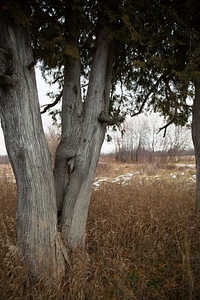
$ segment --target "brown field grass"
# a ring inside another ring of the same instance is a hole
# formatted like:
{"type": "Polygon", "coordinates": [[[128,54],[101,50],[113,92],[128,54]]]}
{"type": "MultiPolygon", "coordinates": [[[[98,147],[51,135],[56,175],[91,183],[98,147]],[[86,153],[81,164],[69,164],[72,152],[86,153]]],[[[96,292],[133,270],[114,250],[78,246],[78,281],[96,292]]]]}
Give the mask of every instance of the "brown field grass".
{"type": "Polygon", "coordinates": [[[190,179],[196,170],[183,166],[172,165],[167,168],[162,168],[151,165],[125,165],[112,163],[98,167],[97,174],[98,178],[105,177],[113,178],[123,173],[136,172],[130,179],[127,185],[120,182],[114,183],[106,179],[99,187],[93,190],[89,213],[87,229],[86,252],[74,254],[73,261],[70,271],[63,284],[58,291],[51,287],[44,286],[42,282],[32,283],[25,268],[21,266],[17,258],[16,237],[14,215],[16,204],[16,195],[15,184],[7,177],[5,171],[0,181],[0,209],[1,213],[0,236],[0,299],[4,300],[11,299],[47,299],[74,299],[133,300],[196,300],[200,299],[200,219],[194,212],[195,184],[190,179]]]}

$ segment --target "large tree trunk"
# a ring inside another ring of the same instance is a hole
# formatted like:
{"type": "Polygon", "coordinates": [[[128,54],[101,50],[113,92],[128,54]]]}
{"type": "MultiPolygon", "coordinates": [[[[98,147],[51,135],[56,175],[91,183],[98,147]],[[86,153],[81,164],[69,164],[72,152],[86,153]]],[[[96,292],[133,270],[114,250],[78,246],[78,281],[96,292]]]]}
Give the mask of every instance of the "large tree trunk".
{"type": "Polygon", "coordinates": [[[200,200],[200,82],[196,81],[195,86],[195,95],[193,104],[192,123],[192,135],[195,153],[196,167],[196,197],[195,208],[197,212],[199,210],[200,200]]]}
{"type": "Polygon", "coordinates": [[[53,173],[51,167],[51,163],[50,156],[45,139],[40,114],[34,68],[30,68],[33,61],[31,45],[29,37],[29,30],[22,26],[17,25],[8,21],[0,12],[0,30],[1,34],[0,47],[0,116],[7,150],[14,172],[16,180],[18,193],[18,200],[16,217],[17,221],[17,238],[20,251],[27,262],[32,273],[41,275],[45,273],[50,278],[55,278],[64,273],[64,258],[61,250],[62,246],[57,231],[57,213],[53,173]]]}
{"type": "Polygon", "coordinates": [[[106,123],[100,122],[99,118],[101,111],[108,112],[112,65],[112,53],[108,38],[106,36],[103,28],[97,37],[96,48],[91,69],[87,94],[85,101],[81,101],[80,88],[80,66],[78,61],[72,65],[66,76],[63,96],[62,119],[62,135],[56,156],[56,160],[54,172],[56,180],[55,181],[58,186],[57,190],[58,206],[61,212],[61,218],[60,223],[62,236],[69,248],[73,249],[77,247],[84,248],[86,227],[87,217],[90,200],[91,191],[97,163],[99,158],[101,147],[104,139],[106,127],[106,123]],[[59,177],[61,178],[59,172],[58,164],[62,165],[64,178],[60,179],[62,184],[59,183],[59,177]],[[62,193],[60,188],[62,185],[62,193]]]}

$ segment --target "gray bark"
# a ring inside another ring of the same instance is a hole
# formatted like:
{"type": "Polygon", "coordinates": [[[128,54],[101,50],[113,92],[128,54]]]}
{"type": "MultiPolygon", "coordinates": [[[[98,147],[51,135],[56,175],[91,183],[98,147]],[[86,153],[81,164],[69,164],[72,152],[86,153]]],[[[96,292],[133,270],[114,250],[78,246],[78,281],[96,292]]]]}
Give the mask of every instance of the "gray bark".
{"type": "Polygon", "coordinates": [[[192,121],[192,135],[195,153],[196,167],[196,195],[195,208],[197,212],[199,210],[200,200],[200,121],[199,123],[200,117],[200,82],[196,82],[195,85],[195,95],[193,104],[192,121]]]}
{"type": "Polygon", "coordinates": [[[5,21],[4,17],[0,14],[0,30],[1,34],[0,47],[0,74],[2,79],[0,83],[0,112],[1,122],[5,138],[6,147],[12,166],[16,180],[18,192],[18,200],[16,216],[17,222],[17,233],[18,245],[21,253],[28,264],[30,269],[33,274],[40,275],[45,273],[50,278],[56,278],[64,273],[64,259],[62,251],[63,247],[58,234],[57,227],[57,213],[53,173],[51,167],[51,163],[50,156],[45,139],[41,120],[34,68],[27,68],[33,60],[29,36],[29,32],[27,28],[5,21]]]}
{"type": "Polygon", "coordinates": [[[109,100],[112,70],[112,48],[103,28],[99,32],[96,42],[95,52],[92,63],[86,100],[82,101],[80,87],[80,61],[75,61],[66,71],[63,94],[62,115],[62,135],[56,154],[54,169],[54,174],[51,168],[51,161],[42,126],[34,70],[31,66],[33,61],[28,29],[11,23],[7,24],[1,15],[0,22],[1,33],[3,37],[0,42],[0,115],[8,153],[15,175],[18,189],[17,222],[18,245],[21,253],[26,260],[33,274],[46,274],[48,278],[58,278],[64,274],[65,262],[68,258],[63,242],[71,249],[84,247],[87,217],[90,200],[91,190],[96,168],[105,134],[108,117],[109,100]],[[57,210],[61,213],[59,227],[62,235],[61,240],[58,230],[57,210]]]}
{"type": "Polygon", "coordinates": [[[81,99],[80,84],[80,61],[75,61],[69,68],[66,72],[64,83],[61,120],[62,118],[62,130],[60,142],[57,149],[55,157],[54,172],[56,192],[57,206],[58,211],[60,215],[62,207],[64,197],[71,173],[72,173],[74,166],[74,159],[77,152],[78,146],[80,141],[82,121],[82,112],[83,104],[81,99]]]}
{"type": "Polygon", "coordinates": [[[112,65],[112,51],[104,30],[102,29],[97,39],[95,52],[91,69],[87,94],[84,104],[81,100],[80,91],[80,68],[78,62],[72,66],[66,78],[63,96],[63,109],[62,135],[60,144],[58,148],[54,173],[56,179],[55,181],[59,186],[57,196],[58,207],[61,212],[61,219],[60,223],[62,236],[69,248],[73,249],[77,247],[84,248],[86,227],[87,217],[90,200],[91,191],[97,163],[99,158],[101,147],[104,139],[106,127],[106,124],[98,119],[102,111],[108,113],[109,100],[112,65]],[[63,175],[65,179],[61,178],[57,166],[59,162],[63,167],[63,175]],[[60,179],[60,183],[56,182],[60,179]]]}

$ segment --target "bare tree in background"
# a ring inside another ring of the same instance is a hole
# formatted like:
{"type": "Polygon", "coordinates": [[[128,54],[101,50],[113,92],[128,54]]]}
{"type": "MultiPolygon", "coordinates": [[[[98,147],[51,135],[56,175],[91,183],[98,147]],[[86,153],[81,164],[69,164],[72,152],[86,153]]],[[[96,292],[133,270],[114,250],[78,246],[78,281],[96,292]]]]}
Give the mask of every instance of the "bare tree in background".
{"type": "Polygon", "coordinates": [[[139,162],[145,158],[145,153],[148,148],[149,148],[150,142],[149,144],[150,129],[147,118],[142,117],[134,117],[136,118],[126,120],[122,125],[121,128],[121,132],[116,132],[114,136],[114,141],[116,145],[116,155],[118,159],[123,161],[126,162],[139,162]]]}
{"type": "Polygon", "coordinates": [[[192,148],[192,142],[190,130],[187,126],[179,126],[171,125],[167,130],[165,137],[163,135],[159,130],[163,123],[162,119],[155,115],[147,117],[141,116],[133,119],[129,119],[122,124],[121,128],[121,132],[118,131],[114,133],[114,140],[116,147],[116,155],[118,160],[125,162],[141,162],[147,161],[153,163],[161,159],[162,162],[173,161],[178,162],[181,156],[187,148],[192,148]]]}

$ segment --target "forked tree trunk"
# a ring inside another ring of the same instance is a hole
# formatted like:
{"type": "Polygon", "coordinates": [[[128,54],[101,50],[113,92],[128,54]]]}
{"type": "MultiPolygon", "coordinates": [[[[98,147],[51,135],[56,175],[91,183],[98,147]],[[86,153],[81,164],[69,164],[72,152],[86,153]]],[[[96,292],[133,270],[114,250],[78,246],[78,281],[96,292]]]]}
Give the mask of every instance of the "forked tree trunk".
{"type": "Polygon", "coordinates": [[[112,70],[112,52],[109,40],[106,36],[103,25],[96,40],[96,46],[90,73],[89,84],[86,99],[81,100],[80,83],[80,62],[75,61],[67,71],[64,84],[64,92],[62,110],[62,137],[56,153],[54,176],[51,167],[51,161],[42,126],[34,70],[31,66],[33,61],[32,52],[28,29],[12,23],[7,23],[1,14],[0,27],[2,38],[0,42],[0,88],[1,98],[0,115],[8,153],[16,179],[18,192],[17,221],[17,231],[19,248],[33,274],[46,274],[47,278],[56,278],[63,275],[65,268],[66,252],[57,229],[57,209],[60,213],[60,229],[66,246],[72,249],[84,247],[87,217],[91,191],[94,175],[105,133],[109,103],[109,99],[112,70]]]}
{"type": "Polygon", "coordinates": [[[199,211],[200,201],[200,82],[196,81],[195,86],[195,95],[193,104],[192,123],[192,135],[195,153],[196,167],[196,197],[195,208],[197,213],[199,211]]]}
{"type": "Polygon", "coordinates": [[[49,278],[56,278],[64,273],[64,258],[61,250],[62,246],[57,231],[57,213],[53,173],[51,167],[51,163],[50,156],[45,139],[40,114],[34,68],[30,68],[33,61],[32,52],[28,29],[13,23],[8,24],[0,12],[0,30],[1,34],[0,47],[0,116],[7,150],[14,172],[16,180],[18,193],[18,200],[16,217],[17,221],[17,231],[18,245],[32,272],[37,275],[45,274],[49,278]]]}
{"type": "Polygon", "coordinates": [[[96,42],[96,51],[94,55],[90,73],[89,84],[86,99],[82,103],[80,92],[80,67],[78,62],[72,65],[66,76],[63,96],[62,119],[62,137],[56,155],[55,167],[54,171],[57,188],[57,200],[61,215],[60,223],[62,236],[69,248],[73,249],[77,247],[84,248],[87,217],[93,180],[100,153],[101,147],[105,136],[106,124],[98,120],[101,112],[108,112],[112,65],[112,50],[103,28],[100,32],[96,42]],[[62,180],[62,190],[59,180],[60,176],[58,165],[60,164],[63,168],[63,174],[66,178],[62,180]]]}

